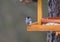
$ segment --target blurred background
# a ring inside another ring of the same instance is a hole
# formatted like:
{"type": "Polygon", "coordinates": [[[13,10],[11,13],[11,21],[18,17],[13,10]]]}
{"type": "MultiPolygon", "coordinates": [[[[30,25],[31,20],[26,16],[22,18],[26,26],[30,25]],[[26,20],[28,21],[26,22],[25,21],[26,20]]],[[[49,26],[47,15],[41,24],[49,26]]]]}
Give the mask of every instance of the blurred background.
{"type": "MultiPolygon", "coordinates": [[[[37,3],[25,4],[21,4],[23,3],[19,2],[19,0],[0,0],[0,42],[46,42],[46,32],[39,32],[41,31],[37,32],[38,31],[34,32],[29,32],[25,29],[28,29],[26,27],[25,20],[24,20],[26,16],[31,16],[33,20],[34,21],[32,22],[37,21],[37,3]]],[[[47,0],[43,0],[43,14],[46,14],[46,15],[43,15],[43,17],[47,17],[47,6],[47,0]]]]}

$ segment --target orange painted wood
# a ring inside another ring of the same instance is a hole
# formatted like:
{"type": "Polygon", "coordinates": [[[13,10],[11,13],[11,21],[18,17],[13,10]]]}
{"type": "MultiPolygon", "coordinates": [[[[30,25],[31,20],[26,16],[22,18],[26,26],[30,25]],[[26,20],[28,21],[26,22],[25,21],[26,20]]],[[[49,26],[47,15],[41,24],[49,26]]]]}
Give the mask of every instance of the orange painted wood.
{"type": "Polygon", "coordinates": [[[43,17],[42,22],[45,23],[51,22],[60,23],[60,18],[44,18],[43,17]]]}
{"type": "Polygon", "coordinates": [[[31,25],[33,26],[28,26],[27,29],[27,31],[60,31],[60,26],[48,26],[36,25],[31,25]]]}
{"type": "Polygon", "coordinates": [[[39,25],[38,22],[34,22],[36,23],[31,24],[33,25],[27,26],[27,31],[60,31],[60,25],[53,25],[45,26],[47,25],[42,26],[44,25],[39,25]]]}
{"type": "Polygon", "coordinates": [[[40,25],[41,24],[42,16],[42,0],[38,0],[38,6],[37,10],[38,8],[37,12],[38,10],[37,15],[37,23],[38,21],[40,25]]]}

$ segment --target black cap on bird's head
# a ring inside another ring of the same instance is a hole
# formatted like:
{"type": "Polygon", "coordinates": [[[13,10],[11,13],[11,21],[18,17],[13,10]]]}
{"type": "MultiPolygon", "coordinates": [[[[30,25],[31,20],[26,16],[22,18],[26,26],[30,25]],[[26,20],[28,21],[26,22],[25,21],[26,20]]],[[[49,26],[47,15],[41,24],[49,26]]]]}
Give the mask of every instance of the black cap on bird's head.
{"type": "Polygon", "coordinates": [[[29,19],[30,17],[31,16],[26,17],[29,19]]]}

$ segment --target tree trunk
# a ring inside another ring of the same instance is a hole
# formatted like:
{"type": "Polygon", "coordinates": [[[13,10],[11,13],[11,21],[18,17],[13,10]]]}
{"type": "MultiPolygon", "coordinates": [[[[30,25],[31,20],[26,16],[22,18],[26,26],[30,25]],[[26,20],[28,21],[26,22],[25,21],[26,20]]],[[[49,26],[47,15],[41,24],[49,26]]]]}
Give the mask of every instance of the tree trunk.
{"type": "Polygon", "coordinates": [[[60,17],[60,0],[48,0],[48,17],[60,17]]]}

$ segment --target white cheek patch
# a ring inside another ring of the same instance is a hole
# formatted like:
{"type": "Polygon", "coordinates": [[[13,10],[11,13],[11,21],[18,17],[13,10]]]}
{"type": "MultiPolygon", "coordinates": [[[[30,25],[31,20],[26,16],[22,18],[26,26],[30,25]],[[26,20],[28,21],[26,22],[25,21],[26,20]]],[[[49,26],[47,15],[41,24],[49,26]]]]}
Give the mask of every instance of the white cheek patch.
{"type": "Polygon", "coordinates": [[[42,25],[60,25],[60,24],[56,23],[52,23],[50,22],[42,25]]]}
{"type": "Polygon", "coordinates": [[[30,26],[32,23],[32,21],[30,21],[29,24],[30,26]]]}

